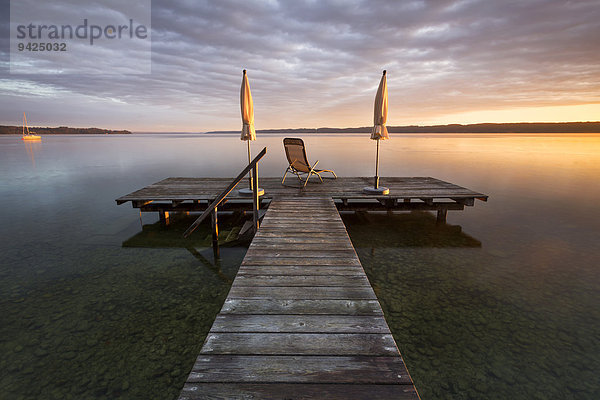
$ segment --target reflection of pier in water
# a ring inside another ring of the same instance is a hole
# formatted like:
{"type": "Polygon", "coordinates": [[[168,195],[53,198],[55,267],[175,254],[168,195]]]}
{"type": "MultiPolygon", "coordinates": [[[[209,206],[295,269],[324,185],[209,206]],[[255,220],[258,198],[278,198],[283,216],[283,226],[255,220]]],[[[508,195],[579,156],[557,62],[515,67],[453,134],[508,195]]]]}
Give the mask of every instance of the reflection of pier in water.
{"type": "Polygon", "coordinates": [[[371,213],[359,212],[342,214],[343,221],[355,247],[374,248],[428,247],[440,248],[445,247],[481,247],[481,242],[462,231],[462,227],[458,225],[440,224],[432,214],[422,211],[415,211],[408,213],[371,213]]]}
{"type": "MultiPolygon", "coordinates": [[[[141,248],[180,248],[185,249],[205,267],[217,275],[224,283],[231,285],[234,275],[230,276],[222,270],[222,261],[220,257],[216,257],[211,247],[212,241],[210,229],[206,226],[201,226],[196,235],[188,239],[182,237],[183,232],[196,217],[180,216],[171,219],[168,228],[161,222],[143,225],[142,230],[122,243],[122,247],[141,248]]],[[[229,214],[221,218],[224,229],[219,240],[219,246],[224,247],[239,248],[245,250],[248,244],[247,240],[238,240],[238,234],[244,218],[240,213],[229,214]]]]}

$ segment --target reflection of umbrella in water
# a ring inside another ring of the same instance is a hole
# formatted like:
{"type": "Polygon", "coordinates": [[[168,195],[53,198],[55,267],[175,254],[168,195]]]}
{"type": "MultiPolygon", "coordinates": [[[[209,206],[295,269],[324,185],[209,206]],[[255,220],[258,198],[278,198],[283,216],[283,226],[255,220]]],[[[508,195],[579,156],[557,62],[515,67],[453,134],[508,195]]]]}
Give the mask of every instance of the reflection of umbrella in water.
{"type": "Polygon", "coordinates": [[[377,141],[376,170],[373,187],[365,187],[363,191],[370,194],[374,194],[385,195],[389,194],[389,188],[379,186],[379,177],[378,173],[379,163],[379,141],[382,140],[389,139],[388,131],[385,124],[387,120],[388,108],[387,83],[386,78],[386,70],[384,70],[378,89],[375,100],[374,109],[374,125],[371,136],[371,139],[377,141]]]}
{"type": "MultiPolygon", "coordinates": [[[[241,141],[247,141],[248,147],[248,163],[252,162],[250,147],[250,141],[256,140],[256,136],[254,124],[254,119],[253,102],[248,80],[246,70],[243,70],[243,76],[240,94],[240,101],[242,121],[243,123],[241,137],[241,141]]],[[[252,176],[249,172],[249,188],[243,188],[239,190],[239,193],[243,195],[252,195],[252,176]]],[[[258,188],[259,196],[264,194],[264,189],[258,188]]]]}

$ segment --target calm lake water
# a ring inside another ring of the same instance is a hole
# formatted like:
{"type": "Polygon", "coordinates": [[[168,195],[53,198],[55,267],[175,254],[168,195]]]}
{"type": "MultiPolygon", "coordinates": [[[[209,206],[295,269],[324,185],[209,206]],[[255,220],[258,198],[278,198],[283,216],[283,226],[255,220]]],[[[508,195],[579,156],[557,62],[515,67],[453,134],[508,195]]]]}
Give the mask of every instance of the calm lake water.
{"type": "MultiPolygon", "coordinates": [[[[600,135],[430,135],[396,135],[381,144],[381,176],[432,176],[490,195],[489,201],[461,211],[448,212],[448,225],[435,228],[435,218],[428,213],[348,214],[343,218],[422,399],[600,399],[600,183],[600,135]]],[[[163,229],[154,214],[140,214],[128,204],[117,206],[113,199],[169,176],[233,177],[247,162],[246,145],[233,135],[163,135],[137,134],[125,136],[45,136],[41,143],[23,143],[19,137],[0,136],[1,251],[0,276],[0,397],[10,399],[119,399],[176,398],[201,347],[204,338],[224,300],[246,250],[244,242],[224,242],[221,261],[213,260],[206,229],[197,233],[191,246],[178,240],[189,219],[163,229]]],[[[376,144],[365,135],[303,135],[311,159],[343,176],[372,176],[376,144]]],[[[266,145],[269,151],[260,166],[261,176],[281,176],[286,165],[280,136],[264,135],[251,145],[255,154],[266,145]]],[[[225,219],[224,233],[237,230],[244,219],[237,214],[225,219]]]]}

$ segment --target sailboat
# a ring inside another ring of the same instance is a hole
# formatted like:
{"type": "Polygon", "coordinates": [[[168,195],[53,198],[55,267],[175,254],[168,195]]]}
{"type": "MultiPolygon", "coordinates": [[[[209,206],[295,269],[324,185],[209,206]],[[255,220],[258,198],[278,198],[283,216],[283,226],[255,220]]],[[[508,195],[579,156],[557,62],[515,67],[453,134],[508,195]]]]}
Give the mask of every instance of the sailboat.
{"type": "Polygon", "coordinates": [[[23,114],[23,133],[22,140],[41,140],[41,136],[37,135],[34,134],[36,133],[32,131],[30,132],[28,128],[27,123],[25,112],[23,114]]]}

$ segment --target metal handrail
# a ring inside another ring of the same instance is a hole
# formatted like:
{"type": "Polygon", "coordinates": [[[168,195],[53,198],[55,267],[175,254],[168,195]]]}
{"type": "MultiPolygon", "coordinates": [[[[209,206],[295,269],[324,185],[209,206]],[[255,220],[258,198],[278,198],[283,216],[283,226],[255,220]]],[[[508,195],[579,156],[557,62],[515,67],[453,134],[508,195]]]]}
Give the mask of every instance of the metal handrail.
{"type": "Polygon", "coordinates": [[[198,217],[190,227],[184,232],[183,236],[187,238],[202,222],[206,217],[212,213],[216,214],[217,208],[220,204],[246,175],[252,169],[253,213],[253,220],[255,229],[258,229],[258,184],[257,163],[266,154],[267,148],[265,147],[242,171],[232,182],[207,208],[200,217],[198,217]]]}

